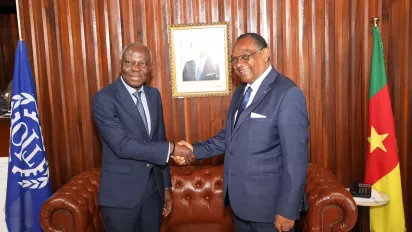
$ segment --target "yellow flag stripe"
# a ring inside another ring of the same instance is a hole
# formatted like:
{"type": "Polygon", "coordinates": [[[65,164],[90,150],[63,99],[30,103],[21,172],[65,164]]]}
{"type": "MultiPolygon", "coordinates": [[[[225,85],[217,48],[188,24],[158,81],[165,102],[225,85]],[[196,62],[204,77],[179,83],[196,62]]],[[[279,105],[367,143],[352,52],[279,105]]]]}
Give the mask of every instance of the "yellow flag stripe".
{"type": "Polygon", "coordinates": [[[402,193],[400,174],[399,162],[396,167],[390,172],[375,183],[372,187],[373,188],[388,195],[390,200],[390,201],[387,205],[378,207],[370,207],[370,226],[373,232],[402,232],[406,231],[405,222],[402,193]]]}

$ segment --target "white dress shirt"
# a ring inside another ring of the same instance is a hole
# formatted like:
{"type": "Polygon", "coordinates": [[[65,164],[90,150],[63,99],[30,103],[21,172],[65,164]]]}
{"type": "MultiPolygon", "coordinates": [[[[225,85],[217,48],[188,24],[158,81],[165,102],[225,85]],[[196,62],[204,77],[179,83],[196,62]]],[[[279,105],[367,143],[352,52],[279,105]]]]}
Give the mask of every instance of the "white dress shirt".
{"type": "MultiPolygon", "coordinates": [[[[247,91],[248,87],[251,87],[252,91],[250,95],[250,97],[245,109],[252,103],[255,96],[261,84],[266,77],[268,75],[272,68],[273,67],[269,66],[262,75],[257,78],[252,84],[253,85],[247,84],[246,86],[243,94],[247,91]]],[[[236,118],[238,111],[236,111],[233,121],[235,123],[236,118]]]]}
{"type": "MultiPolygon", "coordinates": [[[[150,114],[146,97],[144,90],[144,86],[142,86],[139,91],[141,91],[141,102],[142,102],[146,117],[148,125],[149,135],[151,131],[151,121],[150,114]]],[[[134,92],[136,92],[136,89],[130,86],[124,81],[122,77],[121,78],[121,79],[124,85],[128,91],[134,102],[136,105],[137,100],[133,95],[134,92]]],[[[166,162],[167,163],[169,159],[170,153],[170,144],[169,142],[169,147],[168,154],[166,162]]]]}

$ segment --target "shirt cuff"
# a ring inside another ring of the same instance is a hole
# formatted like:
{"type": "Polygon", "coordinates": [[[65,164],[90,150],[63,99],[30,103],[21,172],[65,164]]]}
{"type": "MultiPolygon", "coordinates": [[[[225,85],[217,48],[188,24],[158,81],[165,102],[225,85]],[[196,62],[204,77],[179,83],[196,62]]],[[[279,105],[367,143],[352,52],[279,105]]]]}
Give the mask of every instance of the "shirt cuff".
{"type": "Polygon", "coordinates": [[[168,163],[170,156],[170,142],[169,144],[168,155],[167,156],[166,163],[168,163]]]}

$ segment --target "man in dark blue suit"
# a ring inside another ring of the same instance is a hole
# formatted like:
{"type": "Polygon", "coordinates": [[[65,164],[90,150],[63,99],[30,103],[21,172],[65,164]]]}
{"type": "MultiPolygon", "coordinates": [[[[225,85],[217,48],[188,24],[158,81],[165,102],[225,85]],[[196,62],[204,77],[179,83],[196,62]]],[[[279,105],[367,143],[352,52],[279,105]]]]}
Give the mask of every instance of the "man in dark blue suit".
{"type": "Polygon", "coordinates": [[[102,146],[102,156],[101,179],[99,191],[99,202],[106,231],[111,232],[155,232],[160,230],[162,211],[165,217],[172,211],[172,201],[170,171],[167,163],[171,155],[182,155],[188,162],[194,158],[190,156],[191,151],[187,147],[175,145],[167,141],[164,123],[162,103],[159,91],[145,84],[151,73],[152,63],[151,52],[147,47],[139,43],[133,43],[124,49],[121,60],[121,76],[114,82],[94,95],[92,102],[95,123],[100,134],[102,146]]]}
{"type": "Polygon", "coordinates": [[[226,127],[215,136],[206,141],[191,145],[185,142],[179,142],[192,148],[197,159],[201,159],[225,153],[224,168],[224,188],[225,204],[230,204],[234,213],[234,224],[236,232],[254,232],[287,231],[293,230],[294,220],[298,219],[304,191],[308,161],[308,114],[304,95],[294,82],[277,72],[270,64],[270,52],[266,42],[260,35],[253,33],[247,33],[238,38],[233,48],[231,63],[234,70],[244,84],[240,85],[235,91],[227,114],[226,127]]]}

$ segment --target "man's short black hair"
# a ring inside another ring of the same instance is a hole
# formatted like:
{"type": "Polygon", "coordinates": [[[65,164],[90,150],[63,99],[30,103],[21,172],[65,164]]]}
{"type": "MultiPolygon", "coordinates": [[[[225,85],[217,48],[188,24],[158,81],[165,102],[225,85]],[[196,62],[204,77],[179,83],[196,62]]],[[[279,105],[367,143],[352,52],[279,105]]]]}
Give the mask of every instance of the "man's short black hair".
{"type": "Polygon", "coordinates": [[[260,35],[256,33],[246,33],[239,36],[236,41],[237,41],[244,38],[249,37],[254,41],[255,46],[259,49],[267,48],[268,47],[267,43],[264,38],[260,35]]]}

